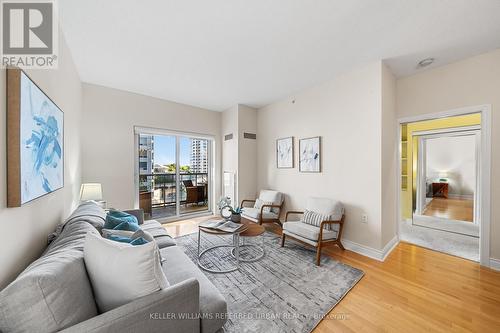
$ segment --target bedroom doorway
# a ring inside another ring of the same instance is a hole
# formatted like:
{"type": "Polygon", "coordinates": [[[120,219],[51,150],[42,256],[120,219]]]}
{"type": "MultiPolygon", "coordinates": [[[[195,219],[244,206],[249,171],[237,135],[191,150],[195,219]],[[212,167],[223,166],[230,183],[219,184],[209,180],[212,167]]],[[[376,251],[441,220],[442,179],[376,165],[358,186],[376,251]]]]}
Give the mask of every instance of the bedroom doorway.
{"type": "Polygon", "coordinates": [[[413,132],[413,136],[418,143],[416,182],[415,208],[413,214],[413,224],[436,229],[475,237],[479,237],[479,222],[480,218],[477,213],[478,194],[480,184],[477,180],[477,172],[480,168],[480,125],[428,131],[413,132]]]}
{"type": "Polygon", "coordinates": [[[442,252],[480,262],[482,242],[481,235],[489,230],[482,225],[483,193],[489,193],[489,189],[483,188],[487,177],[482,177],[485,162],[484,149],[482,112],[470,113],[420,119],[413,121],[400,121],[400,206],[401,219],[399,226],[399,236],[401,240],[442,252]]]}

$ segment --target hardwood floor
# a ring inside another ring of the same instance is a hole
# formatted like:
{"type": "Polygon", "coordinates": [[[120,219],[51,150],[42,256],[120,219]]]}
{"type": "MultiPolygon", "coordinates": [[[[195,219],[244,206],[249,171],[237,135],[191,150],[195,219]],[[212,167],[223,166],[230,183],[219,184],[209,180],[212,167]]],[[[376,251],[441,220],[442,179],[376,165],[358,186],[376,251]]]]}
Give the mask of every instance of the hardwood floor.
{"type": "MultiPolygon", "coordinates": [[[[364,271],[365,275],[360,281],[314,330],[315,333],[338,332],[500,332],[500,273],[480,266],[473,262],[426,249],[407,243],[400,243],[383,263],[347,250],[343,251],[335,247],[326,246],[323,253],[335,259],[364,271]]],[[[175,237],[196,231],[198,223],[208,218],[204,217],[171,223],[165,226],[175,237]]],[[[282,229],[276,225],[266,225],[267,230],[280,234],[282,229]]],[[[315,256],[311,255],[311,265],[315,256]]]]}
{"type": "Polygon", "coordinates": [[[423,215],[443,218],[462,221],[473,222],[473,200],[458,199],[444,198],[433,198],[424,211],[423,215]]]}

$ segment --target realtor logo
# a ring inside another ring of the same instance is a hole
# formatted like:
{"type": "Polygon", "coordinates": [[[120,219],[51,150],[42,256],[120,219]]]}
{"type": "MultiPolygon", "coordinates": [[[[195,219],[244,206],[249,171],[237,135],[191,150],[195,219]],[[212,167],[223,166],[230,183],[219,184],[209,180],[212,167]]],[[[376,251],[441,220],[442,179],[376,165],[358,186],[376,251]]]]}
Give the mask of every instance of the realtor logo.
{"type": "Polygon", "coordinates": [[[57,68],[57,42],[58,34],[55,2],[53,0],[37,1],[6,0],[1,2],[2,31],[1,35],[2,39],[1,43],[2,47],[2,67],[41,68],[57,68]]]}

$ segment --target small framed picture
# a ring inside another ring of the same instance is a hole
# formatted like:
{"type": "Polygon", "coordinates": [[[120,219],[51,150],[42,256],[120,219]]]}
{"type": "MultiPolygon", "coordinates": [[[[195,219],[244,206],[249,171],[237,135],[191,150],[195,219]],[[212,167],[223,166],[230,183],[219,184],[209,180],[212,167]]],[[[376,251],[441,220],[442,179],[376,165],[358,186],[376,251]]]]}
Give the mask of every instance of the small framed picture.
{"type": "Polygon", "coordinates": [[[283,138],[277,139],[276,144],[276,152],[277,168],[294,168],[294,142],[293,137],[283,138]]]}
{"type": "Polygon", "coordinates": [[[299,139],[299,172],[321,172],[321,137],[316,137],[299,139]]]}

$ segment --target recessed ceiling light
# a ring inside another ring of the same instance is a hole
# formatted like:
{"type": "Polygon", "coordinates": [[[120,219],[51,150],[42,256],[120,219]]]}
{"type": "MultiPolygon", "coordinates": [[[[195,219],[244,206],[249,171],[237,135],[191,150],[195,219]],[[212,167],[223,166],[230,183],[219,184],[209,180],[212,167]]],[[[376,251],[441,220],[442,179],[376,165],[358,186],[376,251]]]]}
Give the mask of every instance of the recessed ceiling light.
{"type": "Polygon", "coordinates": [[[435,60],[435,58],[427,58],[422,60],[417,64],[417,68],[421,68],[426,67],[432,64],[435,60]]]}

